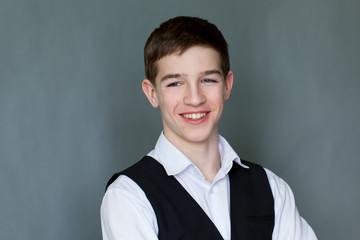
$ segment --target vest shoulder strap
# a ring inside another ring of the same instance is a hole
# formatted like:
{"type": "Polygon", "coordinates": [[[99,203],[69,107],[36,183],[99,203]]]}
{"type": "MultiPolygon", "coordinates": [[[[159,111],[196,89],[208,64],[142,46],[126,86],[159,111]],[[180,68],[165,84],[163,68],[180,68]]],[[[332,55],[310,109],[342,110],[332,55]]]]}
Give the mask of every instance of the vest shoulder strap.
{"type": "Polygon", "coordinates": [[[242,167],[235,163],[229,173],[230,185],[230,193],[231,233],[232,239],[265,239],[272,239],[272,235],[274,224],[274,201],[270,185],[265,170],[259,165],[243,160],[241,161],[250,168],[247,169],[242,167]]]}

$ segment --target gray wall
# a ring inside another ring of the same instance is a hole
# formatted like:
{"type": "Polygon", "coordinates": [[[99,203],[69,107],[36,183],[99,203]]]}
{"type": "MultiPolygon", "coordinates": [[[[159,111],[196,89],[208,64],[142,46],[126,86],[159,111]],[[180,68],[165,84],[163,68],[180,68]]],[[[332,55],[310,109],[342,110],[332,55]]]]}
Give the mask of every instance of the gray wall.
{"type": "Polygon", "coordinates": [[[0,232],[3,239],[101,239],[99,209],[106,181],[112,173],[130,165],[152,149],[161,129],[159,112],[151,108],[141,91],[140,84],[144,77],[143,68],[142,49],[148,35],[160,22],[177,15],[193,15],[206,18],[218,25],[229,42],[233,70],[235,74],[235,83],[231,98],[227,104],[221,125],[221,132],[243,158],[259,163],[272,170],[287,181],[293,189],[299,210],[312,226],[320,239],[358,239],[360,235],[359,221],[360,177],[358,173],[360,149],[360,50],[360,2],[348,0],[266,1],[164,1],[119,1],[69,0],[55,1],[25,0],[0,0],[0,232]]]}

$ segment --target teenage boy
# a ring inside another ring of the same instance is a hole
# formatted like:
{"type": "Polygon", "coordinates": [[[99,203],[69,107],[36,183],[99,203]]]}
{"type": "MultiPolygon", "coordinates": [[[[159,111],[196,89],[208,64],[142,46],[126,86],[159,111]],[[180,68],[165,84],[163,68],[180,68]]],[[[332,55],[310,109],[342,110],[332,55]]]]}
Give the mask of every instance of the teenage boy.
{"type": "Polygon", "coordinates": [[[241,160],[225,139],[218,134],[218,123],[224,107],[224,101],[229,98],[233,83],[233,74],[230,70],[229,58],[227,44],[217,27],[205,20],[192,17],[177,17],[162,24],[150,36],[145,46],[145,70],[147,79],[143,80],[142,88],[149,101],[154,108],[160,107],[163,124],[163,130],[156,144],[155,149],[135,165],[115,175],[110,180],[101,207],[101,217],[103,239],[274,239],[286,240],[303,239],[309,240],[316,239],[314,232],[304,219],[298,213],[291,190],[285,182],[270,171],[252,163],[241,160]]]}

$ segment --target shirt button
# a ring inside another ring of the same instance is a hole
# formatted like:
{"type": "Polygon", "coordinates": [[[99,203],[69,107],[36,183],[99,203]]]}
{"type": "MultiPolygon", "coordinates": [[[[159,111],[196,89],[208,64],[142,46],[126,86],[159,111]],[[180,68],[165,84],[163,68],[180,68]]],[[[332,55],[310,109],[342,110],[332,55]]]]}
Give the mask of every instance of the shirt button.
{"type": "Polygon", "coordinates": [[[210,193],[213,194],[214,192],[213,188],[212,190],[211,188],[210,193]]]}

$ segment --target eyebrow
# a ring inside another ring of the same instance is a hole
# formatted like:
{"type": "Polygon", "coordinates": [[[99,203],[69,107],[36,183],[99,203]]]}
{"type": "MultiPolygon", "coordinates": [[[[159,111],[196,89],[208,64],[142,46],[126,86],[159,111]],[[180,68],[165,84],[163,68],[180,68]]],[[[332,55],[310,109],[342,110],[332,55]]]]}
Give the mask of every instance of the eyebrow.
{"type": "Polygon", "coordinates": [[[168,74],[164,76],[160,79],[160,83],[161,82],[168,79],[173,78],[180,78],[180,77],[185,75],[183,74],[181,74],[177,73],[175,74],[168,74]]]}
{"type": "Polygon", "coordinates": [[[200,73],[200,76],[205,76],[213,74],[217,74],[221,76],[222,76],[221,72],[219,70],[213,69],[215,70],[208,70],[200,73]]]}
{"type": "MultiPolygon", "coordinates": [[[[160,83],[161,82],[168,79],[175,78],[179,78],[185,76],[187,76],[187,74],[184,74],[176,73],[174,74],[168,74],[164,76],[160,79],[160,83]]],[[[202,72],[199,74],[201,77],[213,74],[217,74],[221,76],[222,76],[221,72],[219,70],[213,69],[214,70],[209,70],[202,72]]]]}

